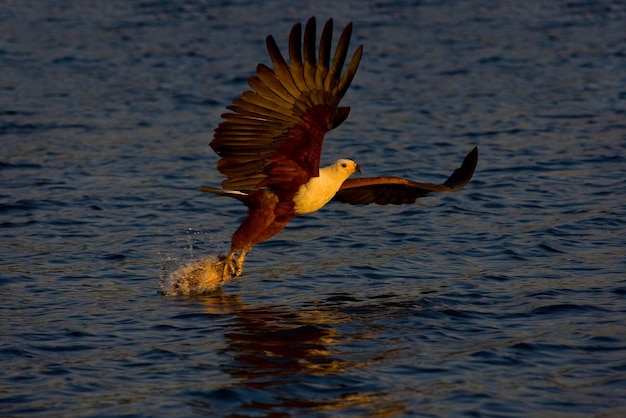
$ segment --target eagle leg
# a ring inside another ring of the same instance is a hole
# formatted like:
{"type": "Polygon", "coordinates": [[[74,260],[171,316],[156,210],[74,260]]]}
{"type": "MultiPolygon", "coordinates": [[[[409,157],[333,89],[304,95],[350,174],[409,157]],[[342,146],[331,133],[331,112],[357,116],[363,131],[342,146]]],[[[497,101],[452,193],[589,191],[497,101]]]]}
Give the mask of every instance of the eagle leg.
{"type": "Polygon", "coordinates": [[[223,264],[222,278],[236,278],[242,275],[244,261],[249,249],[242,249],[238,257],[236,255],[237,250],[231,250],[228,255],[219,257],[223,264]]]}
{"type": "Polygon", "coordinates": [[[250,249],[242,249],[238,258],[236,259],[234,269],[234,273],[233,273],[235,277],[239,277],[242,274],[243,270],[243,266],[245,259],[246,256],[249,250],[250,249]]]}
{"type": "Polygon", "coordinates": [[[236,251],[232,250],[225,256],[222,255],[218,257],[223,264],[222,280],[225,280],[239,276],[239,274],[236,274],[236,269],[234,264],[235,262],[235,252],[236,251]]]}

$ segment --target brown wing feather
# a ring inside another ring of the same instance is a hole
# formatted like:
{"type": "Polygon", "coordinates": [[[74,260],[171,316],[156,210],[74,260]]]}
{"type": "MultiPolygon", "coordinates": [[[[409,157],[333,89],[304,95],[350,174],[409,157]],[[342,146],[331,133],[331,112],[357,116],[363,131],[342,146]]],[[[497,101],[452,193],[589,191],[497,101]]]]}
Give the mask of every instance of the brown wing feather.
{"type": "Polygon", "coordinates": [[[380,205],[414,203],[416,199],[424,196],[431,192],[449,192],[459,190],[465,186],[472,177],[477,164],[478,151],[475,147],[465,158],[461,166],[455,170],[443,184],[421,183],[398,177],[383,177],[347,179],[335,196],[333,200],[351,204],[368,204],[375,203],[380,205]]]}
{"type": "Polygon", "coordinates": [[[221,158],[218,162],[218,170],[228,178],[221,183],[224,188],[235,190],[249,190],[261,187],[281,188],[295,190],[313,176],[317,176],[322,145],[325,134],[345,120],[350,109],[337,106],[346,92],[357,70],[362,53],[362,45],[357,48],[344,74],[341,74],[346,59],[353,24],[346,25],[338,42],[331,67],[330,60],[333,24],[331,19],[326,22],[320,40],[319,51],[316,55],[316,22],[312,17],[306,24],[302,41],[302,28],[299,23],[292,28],[289,39],[289,65],[285,60],[272,36],[267,37],[267,46],[273,69],[259,63],[256,75],[249,79],[250,91],[246,91],[227,108],[232,112],[222,115],[224,121],[219,124],[210,145],[221,158]]]}

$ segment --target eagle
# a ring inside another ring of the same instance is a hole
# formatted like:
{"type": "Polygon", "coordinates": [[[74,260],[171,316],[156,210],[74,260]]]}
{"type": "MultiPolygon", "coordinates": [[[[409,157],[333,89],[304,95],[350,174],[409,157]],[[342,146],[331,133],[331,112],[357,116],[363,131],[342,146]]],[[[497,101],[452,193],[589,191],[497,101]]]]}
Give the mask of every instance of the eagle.
{"type": "Polygon", "coordinates": [[[245,91],[226,108],[229,112],[222,115],[223,120],[216,128],[210,146],[220,158],[216,167],[226,178],[219,187],[203,186],[200,191],[235,198],[247,206],[247,215],[232,237],[231,248],[227,255],[220,257],[224,267],[223,278],[232,278],[241,276],[246,255],[253,247],[277,234],[295,217],[316,211],[332,200],[355,205],[379,204],[409,204],[431,192],[448,192],[460,190],[470,181],[476,167],[478,152],[476,147],[468,153],[461,165],[441,184],[417,182],[400,177],[348,177],[361,171],[357,163],[349,159],[340,159],[327,167],[320,167],[321,150],[326,133],[340,125],[348,116],[350,108],[339,106],[355,75],[362,56],[363,45],[357,47],[344,72],[353,25],[349,23],[342,32],[332,55],[333,19],[328,19],[323,28],[317,49],[316,44],[316,21],[313,16],[307,21],[303,34],[301,23],[295,24],[290,32],[288,48],[289,63],[285,60],[272,36],[266,37],[266,45],[273,68],[259,63],[255,74],[247,81],[252,90],[245,91]]]}

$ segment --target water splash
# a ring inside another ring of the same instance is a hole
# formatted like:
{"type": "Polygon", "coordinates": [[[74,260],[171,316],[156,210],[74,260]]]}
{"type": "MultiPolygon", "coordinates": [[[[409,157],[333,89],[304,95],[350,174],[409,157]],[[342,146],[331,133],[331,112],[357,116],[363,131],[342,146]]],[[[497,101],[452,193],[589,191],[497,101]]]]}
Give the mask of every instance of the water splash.
{"type": "Polygon", "coordinates": [[[209,256],[196,260],[190,261],[173,271],[169,272],[165,270],[160,283],[160,289],[162,294],[168,296],[179,296],[200,295],[212,293],[219,289],[223,284],[232,278],[230,274],[224,273],[225,261],[221,257],[209,256]]]}

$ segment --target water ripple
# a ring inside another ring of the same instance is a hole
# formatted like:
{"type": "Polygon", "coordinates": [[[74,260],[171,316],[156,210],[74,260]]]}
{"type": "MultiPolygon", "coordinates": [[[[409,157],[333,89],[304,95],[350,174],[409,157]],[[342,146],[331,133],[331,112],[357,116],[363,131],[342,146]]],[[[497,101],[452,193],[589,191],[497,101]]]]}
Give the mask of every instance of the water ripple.
{"type": "Polygon", "coordinates": [[[616,2],[499,2],[497,7],[471,2],[312,2],[292,7],[283,2],[175,2],[161,0],[150,2],[69,2],[62,8],[39,8],[17,1],[0,13],[2,68],[0,126],[0,285],[1,416],[25,416],[621,416],[626,407],[625,262],[626,183],[623,66],[624,7],[616,2]],[[258,60],[264,61],[264,36],[272,32],[281,46],[292,24],[311,15],[334,16],[337,27],[354,20],[354,41],[365,45],[364,61],[344,102],[353,109],[346,123],[328,135],[322,160],[353,156],[369,175],[403,175],[422,181],[441,182],[473,146],[481,148],[475,177],[462,192],[431,196],[404,207],[363,207],[332,204],[315,214],[295,220],[277,237],[252,250],[243,276],[206,295],[164,297],[157,292],[162,274],[224,253],[246,209],[238,203],[197,193],[197,186],[221,182],[208,142],[224,106],[240,93],[258,60]]]}

